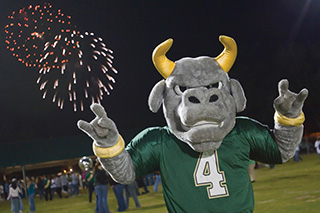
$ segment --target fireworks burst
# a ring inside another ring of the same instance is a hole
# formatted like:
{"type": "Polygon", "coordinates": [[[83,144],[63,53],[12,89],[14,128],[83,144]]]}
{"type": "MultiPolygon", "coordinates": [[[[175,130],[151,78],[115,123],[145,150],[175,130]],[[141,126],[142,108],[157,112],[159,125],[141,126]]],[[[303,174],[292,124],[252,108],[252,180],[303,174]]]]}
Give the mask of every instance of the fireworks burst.
{"type": "Polygon", "coordinates": [[[38,66],[38,61],[41,56],[42,58],[42,48],[46,40],[51,40],[59,31],[64,30],[72,29],[70,21],[71,17],[65,15],[59,10],[53,10],[50,4],[45,3],[44,6],[37,5],[36,7],[31,5],[26,8],[22,8],[17,12],[13,11],[9,18],[10,22],[5,28],[6,37],[5,41],[7,45],[7,49],[11,51],[14,57],[16,57],[19,62],[24,63],[28,67],[34,67],[38,66]]]}
{"type": "Polygon", "coordinates": [[[101,37],[97,37],[94,33],[81,33],[75,26],[71,25],[71,17],[65,15],[59,10],[54,10],[50,4],[44,4],[44,6],[30,6],[26,8],[22,8],[17,12],[13,12],[9,17],[11,23],[5,26],[7,49],[11,51],[14,56],[28,67],[37,67],[39,70],[39,76],[37,82],[41,91],[43,91],[43,98],[52,98],[52,102],[56,102],[60,109],[63,109],[65,101],[72,103],[74,111],[80,110],[83,111],[86,105],[96,102],[100,103],[104,94],[109,95],[116,80],[110,74],[116,74],[117,70],[112,65],[113,61],[112,50],[108,48],[101,37]]]}
{"type": "Polygon", "coordinates": [[[98,37],[95,37],[94,33],[87,33],[82,34],[78,31],[74,31],[69,33],[60,34],[56,36],[53,42],[46,42],[44,49],[44,56],[38,61],[42,68],[38,71],[40,75],[37,82],[40,86],[40,89],[43,90],[43,99],[50,93],[53,102],[57,102],[58,105],[62,110],[65,99],[73,103],[74,111],[76,111],[79,104],[81,109],[84,110],[84,101],[93,103],[96,102],[100,103],[105,92],[108,96],[113,88],[111,84],[116,82],[109,72],[117,73],[116,69],[112,66],[113,61],[112,50],[108,49],[102,38],[98,37]]]}

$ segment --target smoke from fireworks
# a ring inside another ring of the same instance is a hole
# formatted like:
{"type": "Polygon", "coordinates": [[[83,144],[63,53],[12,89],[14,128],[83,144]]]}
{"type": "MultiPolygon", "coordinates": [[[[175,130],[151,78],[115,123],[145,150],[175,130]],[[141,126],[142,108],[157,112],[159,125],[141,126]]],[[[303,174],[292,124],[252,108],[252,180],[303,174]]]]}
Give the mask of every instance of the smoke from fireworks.
{"type": "Polygon", "coordinates": [[[83,111],[86,105],[96,102],[100,103],[104,94],[109,95],[116,80],[110,75],[118,72],[112,65],[113,61],[112,51],[106,45],[101,37],[97,37],[94,33],[81,33],[76,27],[71,24],[71,16],[67,16],[59,10],[54,10],[51,5],[46,3],[42,6],[38,5],[20,9],[19,12],[14,12],[8,17],[11,22],[5,26],[7,48],[17,60],[29,67],[36,67],[39,71],[39,75],[37,82],[39,85],[39,89],[43,91],[43,98],[52,98],[52,102],[57,103],[58,107],[63,109],[65,101],[72,103],[75,112],[79,108],[83,111]]]}

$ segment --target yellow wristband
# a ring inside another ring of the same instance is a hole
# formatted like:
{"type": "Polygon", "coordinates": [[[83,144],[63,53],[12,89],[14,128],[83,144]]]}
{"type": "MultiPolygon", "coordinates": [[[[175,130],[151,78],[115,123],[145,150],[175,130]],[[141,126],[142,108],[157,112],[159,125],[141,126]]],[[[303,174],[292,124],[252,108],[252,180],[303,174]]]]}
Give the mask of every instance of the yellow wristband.
{"type": "Polygon", "coordinates": [[[96,146],[94,142],[92,146],[93,147],[93,151],[96,156],[100,158],[110,158],[114,157],[118,155],[124,150],[125,144],[123,139],[120,134],[119,137],[119,139],[117,143],[113,146],[112,147],[104,148],[96,146]]]}
{"type": "Polygon", "coordinates": [[[299,116],[296,118],[289,118],[285,116],[280,114],[277,112],[275,112],[274,119],[277,122],[281,125],[286,126],[301,126],[305,120],[305,117],[303,112],[301,112],[300,116],[299,116]]]}

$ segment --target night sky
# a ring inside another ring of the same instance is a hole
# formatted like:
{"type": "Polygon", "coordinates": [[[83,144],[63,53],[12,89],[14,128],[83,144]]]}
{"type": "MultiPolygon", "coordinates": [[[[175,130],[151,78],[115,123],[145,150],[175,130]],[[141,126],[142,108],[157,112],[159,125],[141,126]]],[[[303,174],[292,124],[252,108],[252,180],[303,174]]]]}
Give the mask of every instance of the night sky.
{"type": "MultiPolygon", "coordinates": [[[[309,95],[305,108],[306,120],[305,127],[307,133],[319,131],[319,87],[320,75],[319,71],[320,53],[320,0],[293,1],[274,0],[270,1],[233,1],[229,0],[213,1],[178,1],[166,0],[160,1],[150,0],[140,1],[134,0],[118,1],[100,0],[96,1],[82,0],[56,0],[49,3],[55,8],[72,17],[72,21],[80,29],[94,32],[101,37],[113,52],[114,59],[113,66],[118,70],[118,74],[114,75],[116,82],[114,89],[109,96],[104,95],[102,103],[108,114],[116,123],[120,132],[132,129],[142,129],[149,126],[166,125],[161,110],[156,115],[148,109],[147,100],[153,85],[162,79],[152,64],[151,55],[154,48],[163,41],[173,37],[174,43],[167,56],[174,61],[186,56],[193,57],[204,55],[215,57],[224,49],[218,39],[219,35],[227,35],[234,38],[238,45],[238,57],[228,76],[240,81],[245,91],[248,100],[246,110],[240,113],[273,127],[273,99],[278,95],[277,82],[286,77],[290,83],[290,89],[297,92],[305,87],[309,89],[309,95]]],[[[8,15],[30,4],[36,5],[36,1],[1,0],[0,13],[1,22],[0,63],[0,132],[1,142],[28,140],[83,134],[75,124],[80,119],[90,121],[95,117],[87,106],[84,112],[74,112],[71,105],[66,105],[62,111],[49,99],[43,100],[37,81],[38,69],[27,68],[16,60],[6,48],[4,26],[9,23],[8,15]]]]}

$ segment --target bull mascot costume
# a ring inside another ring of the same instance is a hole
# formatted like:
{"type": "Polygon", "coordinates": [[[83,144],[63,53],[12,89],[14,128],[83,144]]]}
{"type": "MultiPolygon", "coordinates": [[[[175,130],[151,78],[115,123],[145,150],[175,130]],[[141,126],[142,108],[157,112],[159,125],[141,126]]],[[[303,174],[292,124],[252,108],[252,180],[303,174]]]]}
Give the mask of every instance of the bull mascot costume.
{"type": "Polygon", "coordinates": [[[153,87],[148,100],[149,107],[152,112],[157,112],[162,104],[167,126],[163,127],[150,127],[140,133],[125,147],[125,142],[119,134],[115,124],[107,115],[103,107],[98,104],[91,105],[91,109],[96,116],[90,123],[80,120],[77,126],[93,139],[93,151],[107,172],[119,183],[128,184],[145,175],[159,170],[161,174],[165,202],[169,212],[254,212],[254,195],[248,172],[248,163],[250,159],[269,164],[280,164],[289,160],[294,154],[295,149],[301,141],[303,130],[304,115],[302,111],[303,104],[308,94],[308,89],[302,89],[298,94],[291,92],[288,88],[289,84],[287,80],[281,80],[278,85],[279,95],[274,102],[274,129],[272,130],[258,122],[246,117],[236,117],[236,113],[244,110],[246,103],[246,99],[241,85],[237,80],[229,78],[228,73],[236,59],[237,51],[237,44],[232,38],[225,36],[220,36],[219,40],[224,46],[223,52],[215,58],[205,56],[194,58],[183,58],[175,62],[166,57],[167,51],[171,48],[173,40],[169,39],[157,46],[154,51],[152,57],[155,67],[164,78],[153,87]]]}

